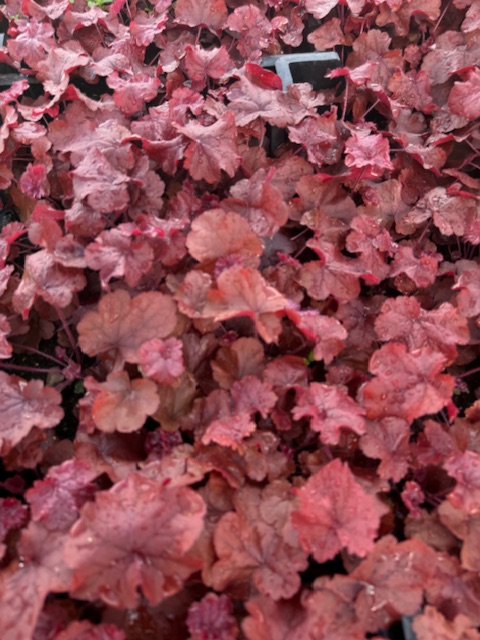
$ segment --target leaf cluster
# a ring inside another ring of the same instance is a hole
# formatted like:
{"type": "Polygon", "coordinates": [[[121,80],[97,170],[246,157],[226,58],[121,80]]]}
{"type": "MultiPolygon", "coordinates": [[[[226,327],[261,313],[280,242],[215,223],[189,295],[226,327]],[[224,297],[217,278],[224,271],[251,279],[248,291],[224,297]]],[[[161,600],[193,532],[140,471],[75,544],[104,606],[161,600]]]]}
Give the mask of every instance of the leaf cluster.
{"type": "Polygon", "coordinates": [[[479,639],[480,385],[480,210],[480,64],[478,3],[459,0],[251,0],[112,0],[7,0],[1,8],[8,33],[0,58],[19,78],[0,94],[0,472],[0,631],[6,640],[130,640],[151,637],[179,640],[360,640],[388,635],[402,619],[410,617],[417,640],[479,639]],[[342,64],[328,72],[329,87],[316,92],[307,81],[284,87],[280,78],[260,65],[263,57],[302,50],[337,52],[342,64]]]}

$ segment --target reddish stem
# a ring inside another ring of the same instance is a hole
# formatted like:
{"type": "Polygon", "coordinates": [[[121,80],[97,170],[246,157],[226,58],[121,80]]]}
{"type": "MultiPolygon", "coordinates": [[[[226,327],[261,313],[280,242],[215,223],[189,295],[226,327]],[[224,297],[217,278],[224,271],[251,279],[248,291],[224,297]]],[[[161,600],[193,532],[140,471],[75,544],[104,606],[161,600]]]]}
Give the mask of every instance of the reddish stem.
{"type": "Polygon", "coordinates": [[[461,378],[466,377],[473,374],[480,372],[480,367],[476,367],[478,368],[473,369],[462,374],[456,376],[456,378],[461,378]]]}
{"type": "Polygon", "coordinates": [[[61,370],[57,368],[40,368],[25,366],[21,365],[11,364],[7,362],[0,362],[0,368],[16,370],[25,372],[38,373],[49,373],[56,372],[61,373],[61,370]]]}
{"type": "Polygon", "coordinates": [[[62,367],[66,367],[66,363],[52,356],[34,348],[29,346],[24,345],[17,343],[11,342],[12,346],[17,347],[24,350],[38,355],[42,357],[50,360],[54,362],[62,367]]]}
{"type": "Polygon", "coordinates": [[[55,308],[62,324],[69,341],[74,351],[76,361],[81,366],[81,358],[79,350],[77,344],[68,324],[64,315],[62,311],[59,307],[55,305],[55,308]]]}

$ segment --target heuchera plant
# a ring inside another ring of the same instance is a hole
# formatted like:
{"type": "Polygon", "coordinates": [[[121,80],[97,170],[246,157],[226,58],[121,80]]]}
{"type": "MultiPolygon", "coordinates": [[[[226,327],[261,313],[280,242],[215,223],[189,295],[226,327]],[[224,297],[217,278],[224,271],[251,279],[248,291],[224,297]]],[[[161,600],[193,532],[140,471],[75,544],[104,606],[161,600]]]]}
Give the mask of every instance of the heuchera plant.
{"type": "Polygon", "coordinates": [[[479,0],[250,0],[7,0],[1,8],[6,36],[0,59],[19,78],[0,94],[0,456],[0,632],[4,640],[135,640],[153,637],[174,640],[356,640],[392,636],[401,619],[409,619],[418,640],[480,640],[480,282],[480,45],[479,0]],[[307,82],[283,88],[281,78],[260,65],[262,57],[301,50],[336,51],[342,63],[327,74],[333,87],[315,93],[307,82]],[[282,129],[282,144],[271,140],[282,129]]]}

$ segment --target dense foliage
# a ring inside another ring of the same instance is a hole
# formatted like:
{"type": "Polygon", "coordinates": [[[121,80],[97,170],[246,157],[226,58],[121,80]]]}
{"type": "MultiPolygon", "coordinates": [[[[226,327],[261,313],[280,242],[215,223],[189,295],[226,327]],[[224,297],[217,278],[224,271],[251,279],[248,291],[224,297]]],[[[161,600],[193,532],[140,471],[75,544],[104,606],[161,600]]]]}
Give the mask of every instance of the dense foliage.
{"type": "Polygon", "coordinates": [[[480,182],[480,0],[258,0],[7,0],[2,9],[7,36],[0,61],[23,77],[0,94],[0,186],[3,191],[0,244],[0,491],[0,627],[3,640],[235,640],[359,640],[387,632],[403,617],[411,617],[417,640],[480,640],[480,411],[479,388],[480,340],[479,188],[480,182]],[[338,52],[342,64],[328,73],[333,87],[315,93],[307,82],[283,89],[279,77],[259,65],[263,56],[309,49],[338,52]],[[270,143],[280,130],[284,142],[270,143]]]}

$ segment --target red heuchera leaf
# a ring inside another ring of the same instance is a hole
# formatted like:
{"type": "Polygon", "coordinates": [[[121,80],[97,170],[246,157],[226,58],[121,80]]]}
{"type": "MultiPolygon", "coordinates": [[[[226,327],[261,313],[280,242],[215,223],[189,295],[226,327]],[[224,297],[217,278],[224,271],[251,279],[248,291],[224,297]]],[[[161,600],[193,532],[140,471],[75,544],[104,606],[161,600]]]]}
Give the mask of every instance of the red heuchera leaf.
{"type": "Polygon", "coordinates": [[[340,353],[345,346],[345,342],[348,336],[347,331],[341,323],[334,317],[319,315],[314,311],[297,312],[291,311],[288,316],[308,339],[316,343],[313,350],[313,355],[316,361],[324,361],[327,365],[331,363],[334,357],[340,353]]]}
{"type": "Polygon", "coordinates": [[[394,277],[400,274],[405,274],[414,282],[417,287],[428,287],[434,283],[438,272],[438,264],[442,259],[440,254],[423,253],[417,256],[411,246],[400,245],[391,265],[390,277],[394,277]]]}
{"type": "MultiPolygon", "coordinates": [[[[15,498],[10,497],[6,498],[0,498],[0,543],[4,541],[6,536],[10,530],[24,526],[28,519],[28,507],[15,498]]],[[[0,545],[1,556],[3,556],[3,551],[1,548],[5,545],[1,544],[0,545]]]]}
{"type": "Polygon", "coordinates": [[[251,419],[248,413],[243,412],[236,415],[230,415],[226,417],[215,420],[208,426],[203,435],[201,440],[203,444],[207,445],[212,442],[239,451],[243,452],[244,449],[242,441],[256,430],[256,424],[251,419]]]}
{"type": "Polygon", "coordinates": [[[292,597],[299,589],[301,585],[299,573],[307,567],[307,554],[298,547],[297,537],[290,520],[293,503],[290,484],[284,481],[277,481],[269,484],[265,489],[249,486],[243,487],[234,496],[235,512],[230,512],[222,516],[215,529],[214,536],[214,547],[218,558],[209,571],[208,582],[217,590],[223,590],[229,586],[249,592],[253,586],[263,594],[275,600],[292,597]]]}
{"type": "Polygon", "coordinates": [[[47,178],[48,168],[43,164],[36,164],[36,165],[29,163],[26,169],[19,179],[19,186],[22,192],[35,199],[39,199],[50,195],[50,186],[47,178]]]}
{"type": "Polygon", "coordinates": [[[352,253],[360,253],[359,264],[361,277],[369,284],[377,284],[389,276],[390,268],[386,261],[386,257],[393,255],[396,246],[387,230],[381,228],[379,223],[366,215],[358,215],[351,222],[351,227],[352,231],[347,236],[345,245],[347,250],[352,253]]]}
{"type": "Polygon", "coordinates": [[[311,418],[310,425],[312,430],[320,433],[322,441],[326,444],[338,444],[342,428],[348,428],[360,435],[365,432],[365,410],[350,397],[344,389],[312,381],[308,388],[298,388],[296,404],[292,411],[293,417],[298,420],[306,416],[311,418]]]}
{"type": "Polygon", "coordinates": [[[62,397],[58,391],[49,387],[44,387],[44,383],[40,380],[33,380],[27,381],[15,375],[9,376],[6,372],[0,371],[0,412],[2,419],[0,427],[0,450],[3,456],[7,453],[27,435],[34,426],[44,429],[56,426],[63,417],[64,413],[61,407],[62,397]]]}
{"type": "Polygon", "coordinates": [[[392,171],[393,167],[389,156],[390,150],[388,140],[380,134],[364,135],[353,132],[352,136],[345,142],[345,150],[346,154],[345,161],[346,166],[355,168],[361,170],[362,179],[367,179],[376,178],[382,175],[385,170],[392,171]]]}
{"type": "Polygon", "coordinates": [[[191,256],[199,261],[215,260],[221,257],[237,253],[246,259],[248,266],[257,267],[263,250],[261,243],[256,234],[252,232],[249,224],[243,217],[232,212],[225,212],[221,209],[210,209],[199,216],[192,222],[191,229],[186,240],[186,244],[191,256]]]}
{"type": "Polygon", "coordinates": [[[426,500],[425,494],[420,486],[417,482],[408,480],[410,481],[405,482],[404,488],[401,493],[402,501],[409,511],[409,517],[416,519],[421,519],[423,516],[420,507],[426,500]]]}
{"type": "Polygon", "coordinates": [[[437,565],[437,557],[432,548],[421,541],[414,539],[398,543],[392,535],[387,535],[379,540],[367,558],[360,563],[347,579],[354,579],[360,587],[355,599],[356,611],[365,618],[365,625],[368,631],[375,631],[385,628],[402,615],[413,616],[421,607],[424,593],[437,565]]]}
{"type": "Polygon", "coordinates": [[[235,619],[233,615],[233,606],[229,598],[225,595],[218,595],[209,591],[200,601],[192,603],[189,608],[186,621],[190,636],[190,640],[235,640],[238,635],[238,630],[235,619]]]}
{"type": "Polygon", "coordinates": [[[466,13],[465,18],[461,26],[462,31],[465,33],[469,33],[476,30],[480,27],[480,13],[479,8],[477,3],[472,3],[466,13]]]}
{"type": "Polygon", "coordinates": [[[445,461],[442,467],[458,482],[448,496],[448,501],[456,508],[460,508],[465,514],[477,514],[480,507],[480,455],[473,451],[467,451],[454,454],[445,461]]]}
{"type": "Polygon", "coordinates": [[[259,236],[271,238],[288,220],[289,209],[280,190],[270,182],[273,173],[268,173],[263,169],[259,169],[251,178],[237,181],[230,189],[231,197],[222,200],[221,205],[226,211],[234,211],[248,220],[250,230],[259,236]]]}
{"type": "Polygon", "coordinates": [[[414,108],[425,113],[432,113],[436,108],[431,95],[431,85],[428,75],[424,69],[417,72],[413,70],[405,74],[402,70],[398,69],[390,78],[388,82],[388,88],[392,93],[393,98],[400,101],[406,106],[413,109],[414,108]]]}
{"type": "Polygon", "coordinates": [[[60,266],[84,269],[87,267],[84,256],[85,251],[83,244],[74,239],[72,233],[60,238],[56,244],[53,253],[55,259],[60,266]]]}
{"type": "Polygon", "coordinates": [[[441,522],[455,536],[463,542],[460,554],[461,565],[464,569],[476,572],[480,571],[480,564],[479,541],[480,543],[479,531],[480,517],[477,510],[471,513],[466,513],[463,509],[455,507],[448,499],[439,505],[437,512],[441,522]]]}
{"type": "Polygon", "coordinates": [[[139,350],[139,365],[144,375],[149,377],[161,384],[173,384],[178,377],[185,371],[183,360],[183,345],[181,341],[173,337],[165,340],[157,339],[153,339],[143,343],[139,350]]]}
{"type": "Polygon", "coordinates": [[[35,207],[32,213],[31,220],[28,230],[28,236],[30,241],[34,244],[41,246],[54,254],[57,243],[63,238],[63,232],[60,223],[64,217],[64,213],[42,203],[38,203],[35,207]]]}
{"type": "Polygon", "coordinates": [[[448,106],[453,113],[464,116],[470,120],[474,120],[480,116],[480,72],[477,67],[467,71],[466,76],[467,78],[465,82],[455,82],[448,99],[448,106]]]}
{"type": "Polygon", "coordinates": [[[46,52],[55,47],[54,30],[51,24],[45,21],[40,22],[35,19],[23,19],[19,18],[15,20],[16,24],[16,33],[14,38],[9,38],[6,43],[8,51],[12,59],[19,62],[23,60],[32,68],[37,68],[38,63],[46,58],[46,52]]]}
{"type": "Polygon", "coordinates": [[[346,464],[342,463],[338,458],[323,467],[308,479],[304,486],[298,490],[299,510],[292,513],[292,522],[298,534],[300,544],[305,551],[312,554],[317,562],[322,563],[335,557],[339,551],[345,548],[352,554],[363,557],[374,548],[374,541],[380,521],[380,510],[376,499],[367,494],[355,478],[346,464]]]}
{"type": "Polygon", "coordinates": [[[130,132],[125,118],[117,112],[93,113],[77,102],[69,103],[64,112],[49,124],[48,139],[53,143],[55,151],[61,151],[61,158],[69,159],[75,167],[95,149],[101,152],[112,166],[119,170],[131,167],[133,160],[131,149],[129,145],[121,145],[123,139],[127,138],[130,132]]]}
{"type": "Polygon", "coordinates": [[[455,344],[469,344],[470,334],[466,318],[460,315],[457,308],[453,307],[450,303],[444,303],[437,308],[427,311],[422,308],[416,298],[402,296],[392,299],[387,299],[383,304],[380,313],[375,322],[375,330],[380,339],[384,341],[403,341],[411,352],[423,346],[428,346],[445,354],[449,360],[454,361],[457,352],[455,344]]]}
{"type": "Polygon", "coordinates": [[[133,115],[144,107],[145,103],[154,99],[157,95],[160,85],[160,81],[158,78],[149,76],[143,73],[136,74],[126,78],[121,78],[116,70],[107,76],[107,85],[115,91],[113,95],[115,103],[124,114],[129,115],[133,115]]]}
{"type": "Polygon", "coordinates": [[[104,624],[96,625],[86,620],[81,621],[74,621],[65,629],[55,636],[53,640],[126,640],[125,632],[112,624],[104,624]]]}
{"type": "Polygon", "coordinates": [[[63,47],[57,47],[50,49],[46,58],[37,64],[37,78],[42,81],[46,92],[54,96],[59,97],[66,89],[70,78],[69,73],[79,67],[86,66],[89,62],[89,57],[82,48],[78,42],[72,40],[68,43],[71,48],[63,47]]]}
{"type": "Polygon", "coordinates": [[[77,237],[88,237],[89,239],[93,236],[100,233],[106,227],[106,222],[103,214],[91,208],[84,202],[75,201],[71,208],[65,209],[65,227],[67,231],[76,234],[77,237]]]}
{"type": "MultiPolygon", "coordinates": [[[[172,176],[175,172],[177,167],[183,156],[186,145],[182,135],[177,132],[173,125],[170,113],[159,112],[160,107],[149,108],[149,115],[137,121],[132,121],[131,126],[133,134],[141,139],[142,145],[149,158],[157,162],[162,170],[172,176]]],[[[136,139],[133,135],[131,139],[136,139]]]]}
{"type": "Polygon", "coordinates": [[[175,7],[175,16],[178,23],[186,24],[191,27],[201,26],[205,26],[212,30],[221,29],[226,21],[228,14],[224,0],[207,0],[200,3],[193,0],[177,0],[175,7]]]}
{"type": "Polygon", "coordinates": [[[456,283],[452,288],[458,292],[456,299],[460,313],[467,318],[476,316],[480,314],[480,270],[478,267],[473,269],[467,269],[460,274],[456,283]]]}
{"type": "Polygon", "coordinates": [[[419,462],[422,466],[433,465],[440,465],[454,453],[458,453],[462,443],[463,438],[461,434],[459,440],[450,432],[447,432],[439,423],[432,420],[425,420],[423,432],[419,434],[415,445],[411,444],[410,447],[418,464],[419,462]]]}
{"type": "Polygon", "coordinates": [[[225,46],[217,47],[213,47],[207,50],[199,46],[186,45],[185,50],[185,67],[189,77],[192,81],[192,89],[201,90],[205,87],[208,77],[218,80],[222,78],[232,66],[232,61],[225,46]]]}
{"type": "MultiPolygon", "coordinates": [[[[318,578],[315,582],[315,590],[306,591],[302,594],[301,603],[306,610],[307,616],[306,622],[298,637],[315,637],[319,632],[324,640],[365,640],[365,626],[356,609],[354,600],[350,592],[346,588],[347,594],[342,593],[341,587],[337,589],[337,584],[343,576],[334,576],[330,581],[326,576],[318,578]]],[[[380,640],[376,635],[374,640],[380,640]]]]}
{"type": "Polygon", "coordinates": [[[327,16],[334,7],[338,4],[338,0],[306,0],[305,9],[310,13],[317,19],[321,19],[327,16]]]}
{"type": "Polygon", "coordinates": [[[245,74],[248,79],[262,88],[283,90],[283,84],[281,78],[275,73],[264,68],[258,64],[246,62],[245,67],[245,74]]]}
{"type": "Polygon", "coordinates": [[[377,342],[378,338],[374,330],[374,321],[378,315],[381,305],[385,299],[384,296],[374,296],[366,298],[362,296],[356,299],[346,303],[342,303],[339,307],[336,316],[343,324],[348,333],[348,337],[346,343],[347,347],[358,349],[368,349],[369,346],[377,342]]]}
{"type": "Polygon", "coordinates": [[[311,246],[319,255],[321,259],[304,263],[299,271],[297,280],[314,300],[323,300],[332,295],[338,302],[345,302],[357,298],[360,292],[359,278],[360,274],[357,262],[343,256],[337,246],[330,242],[313,240],[307,242],[307,246],[311,246]]]}
{"type": "Polygon", "coordinates": [[[66,461],[59,466],[51,467],[44,479],[35,481],[33,487],[28,490],[25,495],[30,505],[32,519],[40,523],[47,529],[51,531],[67,532],[78,517],[79,510],[87,500],[93,499],[96,488],[92,482],[98,474],[88,462],[73,459],[66,461]]]}
{"type": "Polygon", "coordinates": [[[220,180],[222,168],[230,177],[233,177],[241,161],[237,151],[237,134],[234,114],[227,110],[214,124],[205,126],[196,121],[190,121],[184,126],[176,125],[176,129],[192,141],[186,149],[184,154],[185,158],[184,165],[188,170],[193,179],[205,181],[212,184],[220,180]]]}
{"type": "Polygon", "coordinates": [[[74,598],[94,600],[98,598],[113,607],[134,608],[139,604],[139,588],[149,603],[155,605],[182,589],[184,580],[199,568],[198,563],[190,558],[187,554],[203,529],[203,519],[206,510],[204,501],[198,493],[187,487],[181,486],[172,487],[149,479],[137,473],[132,473],[107,491],[97,493],[95,501],[84,505],[80,518],[71,530],[65,548],[65,558],[68,565],[73,569],[71,593],[74,598]]]}
{"type": "Polygon", "coordinates": [[[432,217],[435,225],[443,235],[448,236],[452,235],[463,236],[477,217],[477,205],[475,201],[458,196],[450,196],[444,187],[436,187],[423,196],[416,205],[396,226],[399,231],[408,233],[421,226],[432,217]]]}
{"type": "Polygon", "coordinates": [[[22,531],[20,540],[17,545],[19,560],[10,565],[7,571],[2,571],[0,575],[0,619],[2,623],[2,634],[10,640],[23,640],[34,637],[34,631],[46,597],[50,591],[61,593],[69,590],[69,572],[63,560],[63,547],[65,538],[63,533],[49,532],[37,523],[30,522],[29,526],[22,531]]]}
{"type": "Polygon", "coordinates": [[[86,199],[88,205],[102,213],[108,213],[116,211],[122,211],[128,206],[129,198],[127,186],[130,181],[129,176],[115,168],[108,160],[105,154],[94,146],[71,174],[73,179],[73,187],[75,195],[78,199],[86,199]]]}
{"type": "Polygon", "coordinates": [[[413,621],[412,628],[415,634],[416,640],[480,640],[480,634],[476,629],[476,624],[469,618],[462,614],[457,614],[453,620],[448,619],[439,611],[435,607],[427,605],[420,614],[416,615],[413,621]]]}
{"type": "Polygon", "coordinates": [[[247,375],[260,376],[264,370],[265,364],[265,356],[263,347],[260,341],[253,338],[240,338],[232,344],[226,347],[221,347],[218,351],[215,358],[211,363],[213,377],[222,389],[229,389],[235,380],[238,380],[247,375]]]}
{"type": "Polygon", "coordinates": [[[31,254],[27,255],[24,272],[20,283],[13,296],[13,304],[16,310],[26,319],[33,304],[38,296],[53,306],[64,308],[69,305],[72,300],[74,293],[83,290],[87,282],[84,273],[79,269],[68,268],[56,263],[54,256],[45,249],[31,254]]]}
{"type": "Polygon", "coordinates": [[[27,0],[23,9],[24,13],[38,20],[41,20],[47,17],[51,20],[55,20],[63,15],[69,7],[67,0],[49,0],[43,5],[38,4],[33,0],[27,0]]]}
{"type": "Polygon", "coordinates": [[[264,381],[269,383],[275,390],[276,394],[285,393],[292,388],[302,386],[307,386],[308,382],[308,371],[302,358],[286,355],[288,356],[279,357],[269,362],[263,371],[263,375],[264,381]]]}
{"type": "Polygon", "coordinates": [[[154,254],[153,250],[146,240],[131,238],[129,234],[117,228],[102,231],[96,238],[94,242],[89,244],[85,249],[85,261],[89,268],[100,271],[100,278],[104,287],[111,279],[124,277],[127,284],[131,287],[135,287],[143,275],[149,272],[153,264],[154,254]]]}
{"type": "Polygon", "coordinates": [[[347,60],[348,66],[355,67],[362,65],[367,61],[371,61],[376,70],[370,80],[375,83],[386,84],[391,74],[398,68],[402,68],[404,63],[402,56],[402,52],[398,49],[390,48],[391,41],[391,37],[387,31],[378,29],[364,30],[355,41],[353,45],[353,51],[349,56],[347,60]]]}
{"type": "Polygon", "coordinates": [[[92,311],[87,313],[78,324],[77,329],[79,336],[79,346],[87,354],[92,356],[111,351],[115,352],[117,360],[116,364],[119,368],[124,361],[139,362],[139,349],[143,343],[154,338],[166,338],[175,328],[177,318],[175,304],[169,296],[154,291],[141,293],[132,299],[126,291],[118,290],[102,297],[98,305],[98,311],[92,311]]]}
{"type": "Polygon", "coordinates": [[[0,269],[1,267],[0,289],[3,293],[6,286],[5,279],[6,275],[11,273],[13,267],[10,265],[6,266],[6,262],[11,246],[26,230],[24,224],[17,222],[6,224],[2,229],[0,235],[0,269]]]}
{"type": "Polygon", "coordinates": [[[289,600],[277,602],[265,596],[256,596],[249,599],[245,606],[250,615],[243,620],[242,629],[248,640],[303,640],[305,628],[304,624],[306,616],[304,609],[299,607],[295,601],[289,600]]]}
{"type": "Polygon", "coordinates": [[[250,414],[260,413],[265,420],[276,403],[277,397],[269,383],[260,381],[258,378],[252,375],[246,375],[240,380],[233,383],[231,390],[231,396],[235,413],[245,412],[250,414]]]}
{"type": "Polygon", "coordinates": [[[325,115],[305,118],[299,124],[294,127],[288,127],[289,135],[289,139],[293,142],[300,144],[306,149],[308,159],[312,164],[321,166],[335,164],[340,160],[344,146],[339,134],[337,127],[337,111],[333,107],[329,114],[325,115]]]}
{"type": "Polygon", "coordinates": [[[202,318],[207,301],[207,296],[212,283],[212,278],[206,273],[198,271],[189,271],[186,275],[182,283],[176,290],[174,297],[178,304],[180,312],[191,318],[202,318]]]}
{"type": "Polygon", "coordinates": [[[440,410],[450,402],[454,386],[454,377],[441,373],[447,361],[444,355],[425,346],[409,353],[404,344],[391,342],[383,346],[374,353],[370,361],[369,369],[376,377],[363,385],[360,391],[360,400],[364,407],[368,418],[375,419],[391,416],[396,416],[410,422],[426,414],[433,414],[440,410]]]}
{"type": "Polygon", "coordinates": [[[252,318],[261,337],[268,343],[277,341],[281,328],[281,324],[277,314],[288,306],[288,301],[274,288],[268,285],[258,272],[252,269],[234,267],[221,273],[217,279],[218,290],[210,290],[208,297],[208,302],[203,312],[206,317],[214,317],[215,321],[220,321],[240,316],[247,316],[252,318]]]}
{"type": "MultiPolygon", "coordinates": [[[[16,99],[24,93],[28,89],[29,85],[27,80],[19,80],[12,83],[9,88],[1,92],[0,93],[0,104],[4,109],[4,124],[0,129],[5,135],[8,131],[8,127],[4,127],[6,123],[11,124],[16,124],[16,130],[11,132],[16,137],[22,133],[24,126],[28,129],[31,125],[31,122],[27,125],[19,125],[14,113],[14,109],[9,105],[10,102],[16,99]]],[[[3,153],[2,143],[0,143],[0,149],[3,153]]],[[[7,44],[12,41],[10,38],[7,44]]],[[[0,138],[4,138],[2,134],[0,138]]],[[[41,124],[36,126],[41,127],[41,124]]]]}
{"type": "Polygon", "coordinates": [[[345,35],[339,18],[334,17],[326,21],[322,21],[322,25],[307,35],[307,41],[313,45],[317,51],[324,51],[332,48],[339,44],[345,44],[345,35]]]}
{"type": "Polygon", "coordinates": [[[410,449],[409,445],[410,431],[408,423],[397,417],[387,417],[380,421],[366,421],[366,431],[360,439],[359,444],[362,451],[370,458],[376,458],[381,460],[377,473],[383,479],[399,482],[408,471],[410,460],[410,449]]]}
{"type": "Polygon", "coordinates": [[[389,228],[390,224],[393,219],[400,219],[408,212],[410,208],[402,198],[402,185],[399,180],[392,179],[371,185],[371,188],[364,192],[364,206],[358,207],[358,213],[366,214],[383,228],[389,228]]]}
{"type": "Polygon", "coordinates": [[[138,12],[135,17],[135,20],[130,21],[129,29],[134,39],[136,45],[140,47],[149,45],[154,41],[156,36],[162,32],[167,21],[167,17],[165,13],[158,15],[154,12],[148,14],[143,12],[138,12]]]}
{"type": "Polygon", "coordinates": [[[241,35],[237,46],[238,50],[243,57],[248,60],[260,60],[263,49],[267,49],[271,42],[273,29],[270,22],[260,8],[252,4],[245,5],[236,7],[233,12],[228,17],[226,25],[230,30],[235,31],[241,35]]]}
{"type": "Polygon", "coordinates": [[[310,115],[304,110],[298,108],[298,114],[294,112],[286,97],[282,92],[272,89],[266,89],[259,86],[244,75],[228,90],[227,97],[230,101],[229,110],[234,113],[237,126],[243,127],[260,117],[270,124],[280,127],[296,124],[301,121],[304,115],[310,115]]]}
{"type": "Polygon", "coordinates": [[[4,314],[0,314],[0,359],[7,359],[11,357],[12,353],[12,345],[8,342],[7,337],[11,330],[11,327],[6,316],[4,314]]]}
{"type": "Polygon", "coordinates": [[[105,432],[110,432],[118,431],[122,433],[128,433],[141,428],[147,417],[154,414],[159,405],[159,398],[156,385],[152,380],[138,379],[131,380],[127,372],[123,371],[109,373],[106,382],[100,384],[100,393],[96,396],[92,409],[92,417],[98,429],[105,432]]]}

